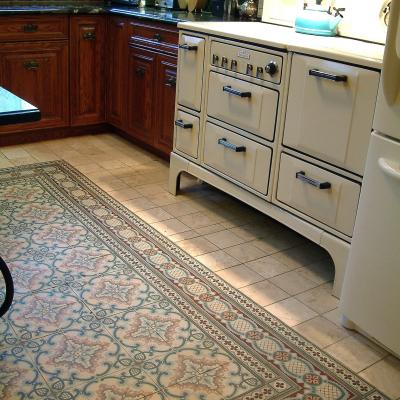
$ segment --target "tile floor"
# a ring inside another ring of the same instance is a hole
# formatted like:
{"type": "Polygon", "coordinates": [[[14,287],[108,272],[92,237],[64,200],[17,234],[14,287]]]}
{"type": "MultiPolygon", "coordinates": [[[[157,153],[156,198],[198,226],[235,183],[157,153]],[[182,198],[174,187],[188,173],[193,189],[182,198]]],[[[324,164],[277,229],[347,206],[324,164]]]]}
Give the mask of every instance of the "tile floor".
{"type": "Polygon", "coordinates": [[[400,361],[375,344],[358,334],[341,327],[339,321],[338,300],[330,295],[334,270],[327,252],[280,224],[227,195],[186,175],[181,180],[181,192],[176,198],[167,192],[168,163],[113,134],[86,136],[0,148],[0,168],[60,159],[66,160],[115,198],[208,267],[283,321],[335,357],[393,399],[400,399],[400,361]]]}

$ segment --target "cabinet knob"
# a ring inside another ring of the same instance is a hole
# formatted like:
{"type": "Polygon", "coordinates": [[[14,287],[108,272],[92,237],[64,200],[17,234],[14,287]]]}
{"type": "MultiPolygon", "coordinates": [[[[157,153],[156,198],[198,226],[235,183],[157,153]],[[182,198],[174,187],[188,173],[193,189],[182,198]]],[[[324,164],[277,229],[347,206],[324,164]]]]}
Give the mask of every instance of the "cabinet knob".
{"type": "Polygon", "coordinates": [[[30,24],[26,24],[22,27],[24,32],[27,33],[32,33],[37,32],[38,28],[38,25],[29,23],[30,24]]]}
{"type": "Polygon", "coordinates": [[[159,43],[162,39],[162,37],[160,33],[156,33],[153,35],[153,39],[156,41],[159,41],[159,43]]]}
{"type": "Polygon", "coordinates": [[[83,38],[84,40],[88,40],[92,41],[96,39],[96,36],[95,31],[91,30],[92,31],[85,31],[83,34],[83,38]]]}
{"type": "Polygon", "coordinates": [[[141,77],[145,75],[145,69],[144,69],[140,67],[138,67],[137,69],[136,67],[135,73],[136,71],[136,75],[141,76],[141,77]]]}
{"type": "Polygon", "coordinates": [[[24,62],[23,65],[26,70],[32,70],[30,71],[37,70],[39,66],[39,64],[36,60],[32,60],[30,61],[24,62]]]}

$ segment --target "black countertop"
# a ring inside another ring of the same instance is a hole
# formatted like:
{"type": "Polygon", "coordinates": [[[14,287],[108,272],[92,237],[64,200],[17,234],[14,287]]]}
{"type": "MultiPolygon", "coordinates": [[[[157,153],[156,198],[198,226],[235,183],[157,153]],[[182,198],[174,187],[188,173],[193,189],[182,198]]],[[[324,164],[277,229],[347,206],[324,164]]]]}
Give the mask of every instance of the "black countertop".
{"type": "Polygon", "coordinates": [[[0,125],[4,125],[22,123],[32,122],[40,120],[41,116],[39,109],[18,97],[1,87],[0,88],[0,125]]]}
{"type": "Polygon", "coordinates": [[[105,2],[95,2],[71,1],[52,3],[51,1],[47,2],[32,2],[28,5],[24,2],[14,2],[10,1],[1,3],[0,8],[0,15],[62,14],[111,14],[125,16],[131,16],[136,18],[170,23],[175,25],[180,22],[189,21],[237,21],[237,18],[231,18],[217,17],[206,11],[191,13],[187,11],[159,9],[152,7],[130,7],[115,5],[105,5],[105,2]]]}

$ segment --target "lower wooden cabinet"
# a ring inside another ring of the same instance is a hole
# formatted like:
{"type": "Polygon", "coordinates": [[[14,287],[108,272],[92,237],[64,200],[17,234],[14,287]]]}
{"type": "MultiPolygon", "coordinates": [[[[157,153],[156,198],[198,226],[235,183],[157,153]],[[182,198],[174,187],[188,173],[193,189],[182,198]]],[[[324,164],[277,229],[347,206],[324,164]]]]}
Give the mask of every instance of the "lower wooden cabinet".
{"type": "Polygon", "coordinates": [[[76,16],[71,19],[70,29],[71,63],[71,77],[70,81],[71,89],[71,125],[86,125],[104,122],[105,118],[105,50],[106,28],[105,20],[103,16],[76,16]]]}
{"type": "Polygon", "coordinates": [[[156,133],[154,137],[154,146],[168,155],[172,151],[173,141],[175,103],[175,99],[177,72],[177,59],[174,57],[163,55],[158,55],[157,57],[156,104],[156,113],[155,117],[156,121],[156,133]]]}
{"type": "Polygon", "coordinates": [[[153,144],[155,122],[154,117],[155,95],[155,80],[154,80],[156,69],[156,53],[149,51],[135,48],[131,48],[129,54],[128,90],[127,91],[128,101],[127,124],[128,133],[137,139],[151,145],[153,144]]]}
{"type": "Polygon", "coordinates": [[[50,41],[42,42],[37,42],[0,43],[0,85],[36,106],[40,109],[42,118],[39,122],[17,125],[4,126],[0,127],[0,132],[11,132],[53,127],[63,127],[69,125],[69,102],[68,73],[69,69],[68,56],[68,41],[50,41]]]}
{"type": "Polygon", "coordinates": [[[127,130],[130,135],[166,154],[171,152],[173,139],[176,77],[177,63],[176,57],[162,54],[153,51],[132,47],[131,46],[129,54],[128,101],[127,124],[127,130]]]}

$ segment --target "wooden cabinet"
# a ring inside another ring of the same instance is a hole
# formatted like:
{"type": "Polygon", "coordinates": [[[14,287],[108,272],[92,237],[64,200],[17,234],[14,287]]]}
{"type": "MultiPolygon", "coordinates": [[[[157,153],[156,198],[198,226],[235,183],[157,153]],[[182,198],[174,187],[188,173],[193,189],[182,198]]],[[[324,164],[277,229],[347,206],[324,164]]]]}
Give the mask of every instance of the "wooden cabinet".
{"type": "Polygon", "coordinates": [[[157,55],[157,62],[156,96],[157,100],[156,107],[156,134],[154,137],[154,146],[167,154],[171,153],[173,142],[174,123],[175,101],[176,81],[177,63],[176,58],[163,55],[157,55]]]}
{"type": "Polygon", "coordinates": [[[107,121],[120,129],[124,129],[126,123],[127,103],[126,105],[127,98],[126,89],[127,91],[128,69],[128,54],[129,50],[128,46],[129,36],[129,20],[118,17],[110,17],[108,21],[107,36],[109,39],[107,45],[107,92],[106,96],[107,110],[107,121]]]}
{"type": "Polygon", "coordinates": [[[4,43],[0,44],[0,85],[17,95],[23,98],[40,109],[42,117],[41,121],[33,123],[1,127],[0,132],[8,132],[43,128],[67,126],[69,122],[68,55],[68,41],[57,41],[37,42],[4,43]]]}
{"type": "Polygon", "coordinates": [[[105,29],[105,19],[101,16],[76,16],[71,18],[70,32],[71,60],[71,77],[70,81],[71,91],[71,125],[85,125],[99,123],[103,122],[105,118],[105,29]]]}
{"type": "Polygon", "coordinates": [[[146,50],[131,48],[129,54],[128,100],[127,126],[128,132],[138,139],[148,144],[153,145],[154,120],[153,113],[155,102],[155,83],[154,79],[156,67],[156,54],[146,50]]]}

